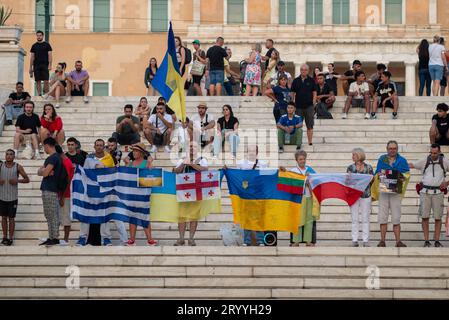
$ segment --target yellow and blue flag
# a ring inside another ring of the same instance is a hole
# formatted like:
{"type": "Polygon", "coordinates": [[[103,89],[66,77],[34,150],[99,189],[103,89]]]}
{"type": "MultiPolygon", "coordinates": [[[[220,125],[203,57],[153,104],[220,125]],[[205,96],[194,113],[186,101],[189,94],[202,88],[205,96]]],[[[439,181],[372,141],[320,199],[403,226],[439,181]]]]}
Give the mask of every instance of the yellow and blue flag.
{"type": "Polygon", "coordinates": [[[176,185],[176,174],[171,172],[163,171],[163,187],[153,187],[150,201],[151,215],[151,221],[172,222],[177,223],[181,222],[198,221],[205,217],[211,213],[221,213],[221,198],[214,199],[188,202],[177,202],[176,185]]]}
{"type": "Polygon", "coordinates": [[[172,28],[172,24],[171,21],[168,33],[168,42],[167,51],[163,60],[152,82],[152,86],[166,99],[168,105],[175,113],[177,117],[184,122],[186,118],[185,95],[184,90],[184,82],[181,75],[180,76],[179,65],[177,59],[174,34],[172,28]]]}
{"type": "Polygon", "coordinates": [[[301,221],[301,209],[302,195],[294,194],[282,191],[277,189],[278,177],[278,170],[248,170],[228,169],[224,171],[227,180],[234,216],[234,223],[238,223],[245,229],[257,231],[275,230],[280,231],[288,231],[296,234],[301,221]]]}

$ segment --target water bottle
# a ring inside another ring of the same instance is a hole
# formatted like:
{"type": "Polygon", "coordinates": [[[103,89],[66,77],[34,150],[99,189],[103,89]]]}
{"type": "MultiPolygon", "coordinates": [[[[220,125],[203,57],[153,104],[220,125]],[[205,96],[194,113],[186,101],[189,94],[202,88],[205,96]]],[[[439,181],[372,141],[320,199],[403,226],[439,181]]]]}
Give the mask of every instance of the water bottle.
{"type": "Polygon", "coordinates": [[[292,136],[288,133],[286,133],[285,136],[285,144],[288,144],[286,145],[290,144],[290,136],[292,136]]]}

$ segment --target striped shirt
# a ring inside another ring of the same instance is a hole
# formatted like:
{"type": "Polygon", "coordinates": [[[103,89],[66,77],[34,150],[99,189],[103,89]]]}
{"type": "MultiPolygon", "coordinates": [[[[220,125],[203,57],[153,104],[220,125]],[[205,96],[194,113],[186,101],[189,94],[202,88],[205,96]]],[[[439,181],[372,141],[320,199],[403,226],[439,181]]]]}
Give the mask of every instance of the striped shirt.
{"type": "Polygon", "coordinates": [[[8,202],[18,200],[18,184],[12,186],[9,182],[10,179],[18,179],[18,164],[13,162],[13,166],[10,168],[7,167],[5,163],[0,163],[0,180],[6,181],[0,187],[0,200],[8,202]]]}

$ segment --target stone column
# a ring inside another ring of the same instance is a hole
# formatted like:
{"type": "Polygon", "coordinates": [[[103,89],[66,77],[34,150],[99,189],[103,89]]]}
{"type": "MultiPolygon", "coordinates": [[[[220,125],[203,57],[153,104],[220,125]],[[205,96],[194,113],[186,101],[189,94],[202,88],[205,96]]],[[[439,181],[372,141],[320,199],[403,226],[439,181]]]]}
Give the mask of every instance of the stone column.
{"type": "Polygon", "coordinates": [[[200,25],[201,19],[201,0],[193,0],[193,24],[197,26],[200,25]]]}
{"type": "Polygon", "coordinates": [[[358,18],[359,20],[358,9],[358,0],[350,0],[349,8],[350,12],[350,24],[353,25],[359,24],[358,18]]]}
{"type": "Polygon", "coordinates": [[[437,0],[429,0],[429,24],[437,24],[438,16],[437,4],[437,0]]]}
{"type": "Polygon", "coordinates": [[[279,24],[279,0],[271,0],[271,20],[270,18],[271,24],[275,25],[279,24]]]}
{"type": "Polygon", "coordinates": [[[306,13],[305,15],[306,7],[306,0],[297,0],[296,5],[296,24],[304,25],[306,22],[306,13]]]}
{"type": "Polygon", "coordinates": [[[332,0],[323,0],[323,24],[326,25],[330,25],[333,23],[332,18],[332,11],[333,7],[332,0]]]}
{"type": "Polygon", "coordinates": [[[405,79],[406,91],[405,95],[408,96],[415,96],[416,94],[416,62],[405,62],[405,79]]]}
{"type": "Polygon", "coordinates": [[[295,77],[298,77],[300,74],[300,70],[301,66],[305,63],[303,62],[296,62],[294,63],[295,69],[295,77]]]}
{"type": "Polygon", "coordinates": [[[328,62],[322,62],[321,65],[321,69],[323,73],[328,72],[328,68],[327,65],[328,67],[328,62]]]}

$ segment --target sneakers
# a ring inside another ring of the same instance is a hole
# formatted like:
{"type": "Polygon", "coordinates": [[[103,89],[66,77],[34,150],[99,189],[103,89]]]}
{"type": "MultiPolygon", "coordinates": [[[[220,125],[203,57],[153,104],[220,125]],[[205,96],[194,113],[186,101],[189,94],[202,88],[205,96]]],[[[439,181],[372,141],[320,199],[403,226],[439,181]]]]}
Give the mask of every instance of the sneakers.
{"type": "Polygon", "coordinates": [[[431,242],[429,241],[425,241],[423,248],[424,247],[431,247],[431,242]]]}
{"type": "Polygon", "coordinates": [[[9,242],[9,239],[5,238],[4,237],[1,243],[3,245],[7,246],[9,242]]]}
{"type": "Polygon", "coordinates": [[[76,246],[86,246],[87,242],[87,239],[84,237],[79,237],[78,242],[77,240],[76,246]]]}
{"type": "Polygon", "coordinates": [[[7,120],[6,123],[6,125],[12,125],[13,124],[12,120],[7,120]]]}
{"type": "Polygon", "coordinates": [[[398,119],[398,114],[395,112],[393,112],[392,115],[392,119],[398,119]]]}
{"type": "Polygon", "coordinates": [[[87,96],[84,96],[83,99],[84,103],[89,103],[89,100],[87,96]]]}
{"type": "Polygon", "coordinates": [[[372,120],[377,119],[377,117],[376,113],[371,113],[371,119],[374,119],[372,120]]]}
{"type": "Polygon", "coordinates": [[[58,103],[56,103],[55,106],[56,109],[59,109],[60,108],[60,104],[58,103]]]}
{"type": "Polygon", "coordinates": [[[69,246],[69,242],[64,240],[60,240],[59,243],[60,246],[69,246]]]}
{"type": "Polygon", "coordinates": [[[103,240],[103,246],[112,246],[112,242],[111,239],[105,238],[103,240]]]}
{"type": "Polygon", "coordinates": [[[165,146],[164,149],[164,150],[166,153],[170,153],[171,151],[170,147],[169,146],[165,146]]]}
{"type": "Polygon", "coordinates": [[[38,150],[36,150],[33,157],[34,160],[42,160],[42,159],[38,150]]]}
{"type": "Polygon", "coordinates": [[[67,96],[65,100],[66,103],[70,103],[72,99],[71,100],[71,96],[67,96]]]}
{"type": "Polygon", "coordinates": [[[40,244],[38,245],[43,246],[48,246],[59,245],[60,243],[61,242],[57,239],[47,239],[47,240],[43,242],[40,244]]]}
{"type": "Polygon", "coordinates": [[[7,241],[9,242],[5,245],[8,246],[12,246],[13,244],[13,240],[11,239],[7,241]]]}
{"type": "Polygon", "coordinates": [[[47,100],[49,96],[48,94],[45,94],[41,97],[45,100],[47,100]]]}
{"type": "Polygon", "coordinates": [[[149,240],[148,239],[147,244],[150,246],[156,246],[157,245],[157,241],[153,239],[149,240]]]}
{"type": "Polygon", "coordinates": [[[279,152],[278,150],[279,153],[284,153],[284,148],[279,148],[279,152]]]}
{"type": "Polygon", "coordinates": [[[44,246],[51,245],[49,244],[53,241],[50,239],[48,239],[43,242],[38,245],[40,246],[44,246]]]}
{"type": "Polygon", "coordinates": [[[189,239],[188,241],[188,245],[191,246],[196,246],[196,243],[194,239],[189,239]]]}
{"type": "Polygon", "coordinates": [[[439,241],[435,241],[434,246],[437,247],[443,247],[443,246],[439,241]]]}
{"type": "Polygon", "coordinates": [[[129,239],[126,245],[129,246],[135,246],[136,244],[135,245],[135,240],[133,240],[129,239]]]}
{"type": "Polygon", "coordinates": [[[376,246],[379,247],[386,247],[386,245],[385,241],[379,241],[378,245],[376,246]]]}
{"type": "Polygon", "coordinates": [[[153,145],[150,151],[150,152],[155,153],[157,152],[157,148],[156,145],[153,145]]]}
{"type": "Polygon", "coordinates": [[[184,246],[185,242],[184,240],[178,239],[174,244],[174,246],[184,246]]]}
{"type": "Polygon", "coordinates": [[[368,113],[366,113],[364,119],[368,119],[366,120],[370,119],[370,114],[368,113]]]}
{"type": "Polygon", "coordinates": [[[347,113],[343,113],[341,117],[341,119],[347,119],[347,113]]]}
{"type": "Polygon", "coordinates": [[[399,241],[396,243],[396,247],[408,247],[401,241],[399,241]]]}
{"type": "Polygon", "coordinates": [[[352,243],[352,247],[359,247],[359,243],[357,241],[353,241],[352,243]]]}

